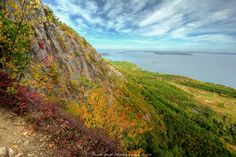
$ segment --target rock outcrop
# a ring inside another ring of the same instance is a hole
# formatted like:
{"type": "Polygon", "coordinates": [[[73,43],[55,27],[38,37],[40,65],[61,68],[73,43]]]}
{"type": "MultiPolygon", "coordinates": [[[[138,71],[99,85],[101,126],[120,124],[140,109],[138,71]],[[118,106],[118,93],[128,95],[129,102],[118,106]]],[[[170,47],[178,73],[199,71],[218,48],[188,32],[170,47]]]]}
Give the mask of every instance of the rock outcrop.
{"type": "MultiPolygon", "coordinates": [[[[40,70],[44,72],[49,70],[49,73],[53,73],[48,68],[54,66],[53,72],[60,75],[61,80],[60,85],[65,85],[61,88],[65,89],[65,93],[70,93],[70,81],[75,81],[79,82],[81,78],[85,78],[94,83],[97,83],[102,81],[107,80],[107,76],[116,75],[121,76],[121,74],[113,68],[113,69],[107,64],[90,44],[82,37],[76,32],[65,24],[61,22],[54,16],[52,11],[39,0],[34,0],[35,2],[37,1],[37,7],[35,7],[33,12],[28,15],[27,14],[27,18],[33,21],[34,38],[32,41],[32,56],[34,65],[31,66],[35,67],[38,66],[35,64],[41,64],[40,70]]],[[[3,2],[8,6],[10,17],[14,20],[14,16],[15,8],[10,5],[10,1],[3,2]]],[[[41,73],[31,68],[32,70],[27,74],[29,80],[37,80],[32,76],[36,73],[41,73]]],[[[55,88],[60,88],[55,84],[60,84],[58,83],[54,83],[55,88]]],[[[22,7],[19,2],[18,9],[22,7]]],[[[54,76],[48,76],[52,78],[54,76]]]]}

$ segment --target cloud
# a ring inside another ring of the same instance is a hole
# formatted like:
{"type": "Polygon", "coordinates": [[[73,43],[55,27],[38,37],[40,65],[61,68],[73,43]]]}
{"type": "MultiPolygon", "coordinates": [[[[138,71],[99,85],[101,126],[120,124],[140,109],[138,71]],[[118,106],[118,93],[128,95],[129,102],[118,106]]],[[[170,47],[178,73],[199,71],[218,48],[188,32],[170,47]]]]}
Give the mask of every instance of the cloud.
{"type": "Polygon", "coordinates": [[[160,23],[165,20],[171,18],[171,16],[173,16],[176,12],[177,11],[176,8],[180,2],[180,0],[176,0],[171,2],[167,2],[165,3],[160,5],[155,12],[150,14],[151,15],[147,15],[147,18],[146,18],[139,23],[139,27],[140,25],[141,27],[157,23],[160,23]]]}
{"type": "Polygon", "coordinates": [[[206,35],[201,35],[192,37],[192,40],[195,41],[205,41],[219,43],[232,43],[236,44],[236,37],[231,36],[227,35],[219,34],[208,34],[206,35]]]}
{"type": "MultiPolygon", "coordinates": [[[[126,42],[125,39],[130,39],[138,41],[141,39],[144,41],[154,39],[152,44],[156,44],[158,40],[163,39],[180,43],[180,41],[186,41],[194,43],[203,41],[211,43],[229,44],[231,49],[236,49],[236,46],[232,46],[232,43],[235,43],[236,33],[236,12],[235,8],[236,4],[236,0],[206,0],[199,2],[199,0],[136,0],[85,0],[42,0],[54,10],[56,15],[64,22],[71,26],[79,32],[84,32],[85,37],[90,38],[94,36],[99,39],[108,39],[117,40],[126,42]]],[[[193,46],[197,44],[189,44],[193,46]]]]}
{"type": "Polygon", "coordinates": [[[147,32],[142,33],[147,36],[158,36],[167,34],[169,32],[177,27],[181,26],[183,21],[182,18],[183,18],[182,15],[178,14],[177,14],[175,15],[174,15],[165,20],[165,22],[161,22],[150,26],[145,29],[142,29],[147,32]]]}

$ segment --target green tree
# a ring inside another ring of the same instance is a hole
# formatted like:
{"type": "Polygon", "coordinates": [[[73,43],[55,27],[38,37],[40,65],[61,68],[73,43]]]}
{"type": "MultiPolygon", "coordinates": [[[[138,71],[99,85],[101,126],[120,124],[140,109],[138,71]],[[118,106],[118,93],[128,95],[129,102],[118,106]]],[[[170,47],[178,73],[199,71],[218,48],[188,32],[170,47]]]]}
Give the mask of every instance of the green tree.
{"type": "Polygon", "coordinates": [[[31,42],[34,35],[34,30],[35,22],[37,21],[36,17],[32,16],[34,12],[38,9],[40,3],[38,0],[34,1],[22,0],[17,1],[9,0],[5,0],[0,2],[0,55],[0,69],[6,71],[11,77],[16,79],[19,85],[21,80],[24,75],[25,70],[28,66],[30,62],[31,58],[32,50],[31,42]]]}

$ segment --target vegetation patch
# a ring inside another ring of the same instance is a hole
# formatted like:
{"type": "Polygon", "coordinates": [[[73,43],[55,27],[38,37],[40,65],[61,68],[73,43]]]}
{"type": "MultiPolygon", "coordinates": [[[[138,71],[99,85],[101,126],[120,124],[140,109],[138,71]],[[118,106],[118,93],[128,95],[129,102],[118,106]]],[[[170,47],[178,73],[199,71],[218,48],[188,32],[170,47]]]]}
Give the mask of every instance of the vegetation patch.
{"type": "MultiPolygon", "coordinates": [[[[146,152],[152,153],[155,156],[235,156],[235,150],[231,149],[235,144],[235,130],[233,130],[235,123],[221,115],[210,107],[201,103],[196,97],[193,93],[181,86],[185,86],[189,88],[194,88],[200,91],[207,91],[209,96],[208,101],[214,101],[215,97],[211,94],[225,93],[220,95],[222,100],[227,99],[233,99],[234,90],[223,86],[214,85],[206,83],[202,83],[183,77],[178,76],[166,75],[144,71],[140,69],[134,64],[126,62],[109,62],[115,67],[121,72],[122,72],[127,79],[128,83],[126,86],[129,93],[135,93],[138,98],[142,97],[146,101],[142,104],[142,108],[147,108],[146,112],[150,113],[151,120],[150,120],[149,125],[153,128],[149,134],[149,136],[146,136],[146,141],[150,144],[145,148],[146,152]],[[188,81],[204,85],[204,88],[200,89],[201,86],[190,86],[186,82],[190,82],[188,81]],[[211,88],[218,89],[218,93],[216,90],[206,90],[211,88]],[[231,148],[227,145],[233,146],[231,148]]],[[[235,111],[231,109],[224,109],[227,110],[227,116],[230,111],[235,111]]],[[[229,101],[235,104],[234,101],[229,101]]]]}
{"type": "Polygon", "coordinates": [[[57,147],[59,151],[59,156],[86,156],[90,157],[93,153],[100,154],[107,154],[120,153],[122,152],[118,142],[109,138],[102,130],[98,129],[89,129],[84,126],[82,122],[68,115],[61,111],[57,104],[54,104],[44,100],[44,98],[38,93],[31,90],[27,87],[21,86],[15,89],[15,93],[9,93],[9,89],[14,85],[14,80],[8,77],[6,73],[0,73],[0,107],[6,107],[13,110],[16,113],[27,116],[30,120],[35,128],[36,129],[48,134],[51,136],[51,139],[57,147]]]}

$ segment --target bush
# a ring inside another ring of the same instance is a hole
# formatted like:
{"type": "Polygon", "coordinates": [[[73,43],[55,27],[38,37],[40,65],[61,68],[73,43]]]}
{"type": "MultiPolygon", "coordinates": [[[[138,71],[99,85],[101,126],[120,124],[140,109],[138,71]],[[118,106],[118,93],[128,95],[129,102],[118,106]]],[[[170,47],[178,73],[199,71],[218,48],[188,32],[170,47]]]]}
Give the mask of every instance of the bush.
{"type": "Polygon", "coordinates": [[[122,152],[118,142],[109,138],[104,132],[103,130],[86,128],[82,122],[70,116],[65,113],[55,104],[45,101],[42,96],[38,93],[33,91],[29,88],[21,86],[16,89],[16,94],[12,94],[8,93],[8,88],[14,86],[14,80],[8,77],[6,73],[0,73],[0,106],[7,107],[17,113],[21,115],[28,115],[32,120],[33,125],[36,129],[44,132],[51,135],[52,141],[57,147],[58,149],[59,156],[67,157],[74,156],[82,156],[89,157],[93,155],[93,153],[100,154],[107,154],[120,153],[122,152]]]}

